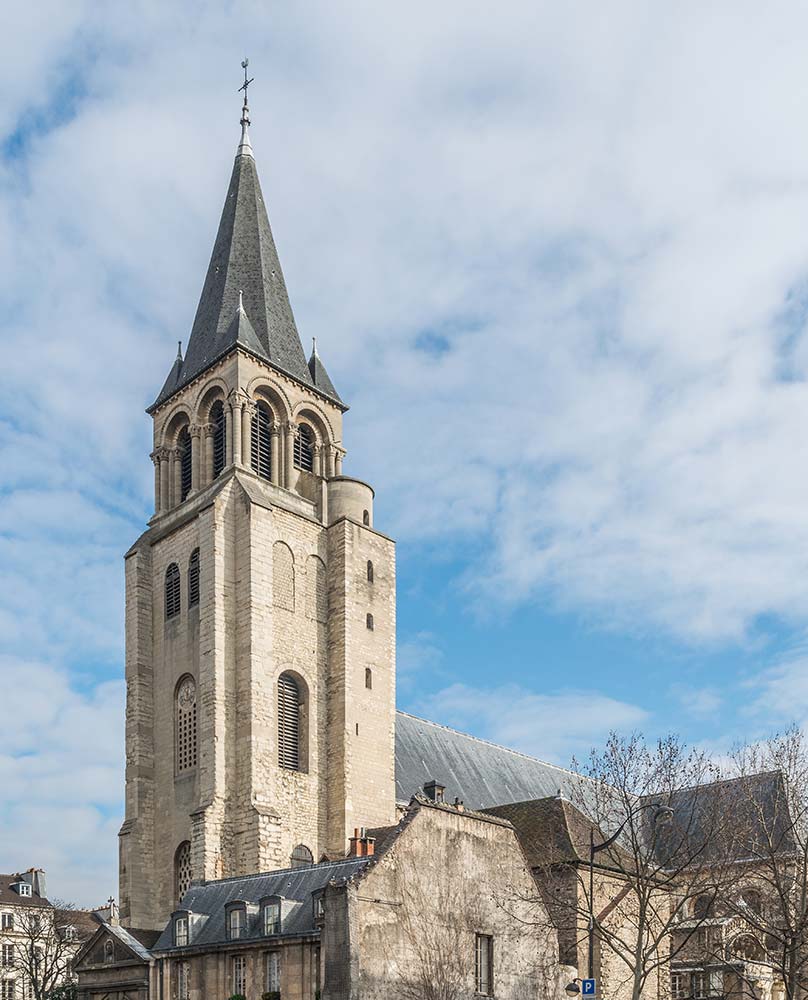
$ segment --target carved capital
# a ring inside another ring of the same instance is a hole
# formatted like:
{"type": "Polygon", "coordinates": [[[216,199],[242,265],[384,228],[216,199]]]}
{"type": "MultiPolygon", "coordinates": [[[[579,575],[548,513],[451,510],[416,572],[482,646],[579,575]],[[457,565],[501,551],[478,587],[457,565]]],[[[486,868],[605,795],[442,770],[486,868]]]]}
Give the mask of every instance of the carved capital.
{"type": "Polygon", "coordinates": [[[298,425],[294,420],[290,420],[285,422],[284,427],[287,433],[287,434],[296,435],[298,430],[298,425]]]}
{"type": "Polygon", "coordinates": [[[158,461],[168,461],[171,451],[168,447],[164,446],[159,446],[153,453],[153,455],[156,455],[158,461]]]}
{"type": "Polygon", "coordinates": [[[203,432],[203,426],[196,424],[191,424],[189,427],[189,434],[191,438],[200,438],[203,432]]]}
{"type": "Polygon", "coordinates": [[[160,449],[155,449],[149,456],[155,466],[159,466],[160,458],[160,449]]]}
{"type": "Polygon", "coordinates": [[[206,438],[212,438],[215,432],[216,426],[212,423],[208,423],[200,426],[203,433],[206,438]]]}

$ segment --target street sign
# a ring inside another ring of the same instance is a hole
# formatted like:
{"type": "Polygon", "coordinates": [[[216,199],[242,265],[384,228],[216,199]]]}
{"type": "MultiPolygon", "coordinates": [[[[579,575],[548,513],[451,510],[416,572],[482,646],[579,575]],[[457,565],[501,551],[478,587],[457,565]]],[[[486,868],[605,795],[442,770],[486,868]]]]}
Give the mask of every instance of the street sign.
{"type": "Polygon", "coordinates": [[[595,997],[596,993],[596,979],[592,978],[593,979],[585,979],[581,980],[581,996],[595,997]]]}

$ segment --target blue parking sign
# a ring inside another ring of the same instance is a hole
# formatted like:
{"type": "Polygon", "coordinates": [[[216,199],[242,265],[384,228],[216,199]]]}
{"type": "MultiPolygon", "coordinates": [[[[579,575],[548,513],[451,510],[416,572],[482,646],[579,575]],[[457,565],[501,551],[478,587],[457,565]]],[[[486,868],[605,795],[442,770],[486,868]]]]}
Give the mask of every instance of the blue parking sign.
{"type": "Polygon", "coordinates": [[[592,979],[583,979],[581,982],[581,995],[584,996],[594,997],[596,994],[596,981],[593,977],[592,979]]]}

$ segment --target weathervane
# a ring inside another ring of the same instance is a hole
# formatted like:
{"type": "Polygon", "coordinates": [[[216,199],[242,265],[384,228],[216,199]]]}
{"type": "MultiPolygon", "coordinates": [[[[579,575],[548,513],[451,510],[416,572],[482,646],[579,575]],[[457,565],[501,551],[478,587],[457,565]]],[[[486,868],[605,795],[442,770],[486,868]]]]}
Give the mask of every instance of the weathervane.
{"type": "Polygon", "coordinates": [[[239,92],[244,91],[244,103],[243,107],[245,112],[244,117],[247,118],[248,98],[248,88],[255,78],[248,78],[248,74],[247,69],[250,61],[246,58],[242,61],[241,65],[244,70],[244,82],[239,89],[239,92]]]}

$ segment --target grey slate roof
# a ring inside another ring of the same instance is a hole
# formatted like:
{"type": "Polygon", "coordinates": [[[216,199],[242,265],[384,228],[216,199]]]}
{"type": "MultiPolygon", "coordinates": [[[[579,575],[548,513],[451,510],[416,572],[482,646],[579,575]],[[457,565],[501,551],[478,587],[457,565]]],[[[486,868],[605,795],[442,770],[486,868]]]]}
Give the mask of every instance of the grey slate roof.
{"type": "Polygon", "coordinates": [[[318,385],[307,363],[295,322],[259,182],[255,160],[252,155],[238,154],[236,158],[207,273],[184,359],[178,369],[176,361],[152,408],[166,401],[173,393],[193,379],[238,343],[306,385],[313,386],[340,402],[327,374],[318,385]],[[236,322],[240,290],[248,324],[236,322]]]}
{"type": "Polygon", "coordinates": [[[581,778],[571,771],[402,712],[397,712],[395,749],[396,791],[398,801],[408,801],[412,795],[421,792],[425,783],[434,779],[446,787],[446,800],[450,802],[457,796],[468,808],[477,809],[557,795],[559,788],[570,798],[573,789],[579,787],[581,778]]]}
{"type": "Polygon", "coordinates": [[[114,925],[104,922],[104,929],[115,937],[138,957],[148,962],[152,956],[146,943],[154,944],[157,937],[156,932],[137,930],[129,930],[119,925],[114,925]]]}
{"type": "Polygon", "coordinates": [[[312,353],[308,363],[309,370],[313,384],[322,392],[329,396],[339,400],[337,392],[317,352],[315,340],[312,353]]]}
{"type": "Polygon", "coordinates": [[[32,891],[31,896],[21,897],[18,892],[11,888],[12,885],[21,880],[22,876],[18,874],[0,874],[0,904],[9,905],[18,905],[26,907],[48,907],[52,905],[49,900],[32,891]]]}
{"type": "MultiPolygon", "coordinates": [[[[263,897],[276,896],[298,903],[283,917],[283,935],[297,935],[315,930],[312,894],[324,888],[333,880],[341,881],[350,879],[365,867],[373,858],[350,858],[343,860],[261,874],[214,881],[192,885],[183,897],[179,909],[209,917],[192,935],[191,947],[227,942],[225,904],[237,900],[258,904],[263,897]]],[[[158,951],[174,948],[172,923],[168,924],[154,948],[158,951]]],[[[261,937],[258,914],[251,918],[248,912],[248,930],[243,940],[261,937]]]]}

